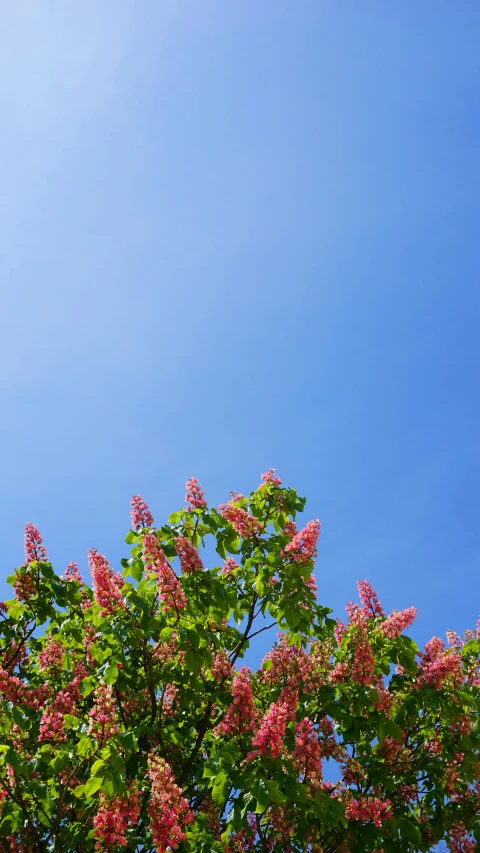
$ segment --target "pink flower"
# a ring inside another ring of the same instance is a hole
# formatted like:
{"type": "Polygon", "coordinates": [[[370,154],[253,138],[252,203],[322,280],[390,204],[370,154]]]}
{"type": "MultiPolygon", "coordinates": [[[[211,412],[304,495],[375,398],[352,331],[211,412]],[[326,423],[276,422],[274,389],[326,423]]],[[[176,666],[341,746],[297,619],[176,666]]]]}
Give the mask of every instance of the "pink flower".
{"type": "Polygon", "coordinates": [[[180,562],[181,568],[184,574],[188,574],[203,569],[203,564],[199,555],[192,543],[183,536],[178,536],[175,543],[176,549],[180,562]]]}
{"type": "Polygon", "coordinates": [[[367,633],[365,629],[360,628],[355,639],[354,654],[354,658],[351,675],[353,680],[364,684],[370,684],[374,676],[375,667],[375,663],[371,647],[369,642],[367,633]]]}
{"type": "Polygon", "coordinates": [[[337,618],[336,623],[335,632],[334,630],[336,641],[339,647],[345,634],[347,630],[347,626],[341,620],[337,618]]]}
{"type": "Polygon", "coordinates": [[[15,570],[15,576],[14,587],[16,598],[20,601],[24,601],[26,602],[36,595],[37,590],[36,585],[35,572],[34,568],[29,565],[27,568],[22,567],[15,570]]]}
{"type": "Polygon", "coordinates": [[[385,616],[384,611],[378,599],[377,595],[367,580],[356,581],[360,599],[363,606],[363,609],[367,616],[372,618],[385,616]]]}
{"type": "Polygon", "coordinates": [[[281,533],[286,536],[291,540],[298,532],[295,524],[292,520],[288,519],[285,523],[281,533]]]}
{"type": "Polygon", "coordinates": [[[62,668],[62,659],[64,650],[60,642],[51,638],[38,655],[38,660],[40,668],[50,671],[61,670],[62,668]]]}
{"type": "Polygon", "coordinates": [[[230,574],[233,571],[239,568],[238,564],[236,562],[232,557],[228,557],[225,561],[222,568],[222,573],[226,575],[230,574]]]}
{"type": "Polygon", "coordinates": [[[143,500],[140,495],[134,495],[131,500],[131,504],[132,508],[131,512],[132,528],[134,530],[138,530],[142,528],[152,528],[154,525],[154,520],[147,505],[143,500]]]}
{"type": "Polygon", "coordinates": [[[281,753],[288,715],[288,709],[286,703],[274,702],[270,707],[263,717],[261,721],[259,729],[252,740],[252,745],[255,749],[247,755],[247,759],[251,760],[258,755],[267,755],[273,759],[278,757],[281,753]]]}
{"type": "Polygon", "coordinates": [[[347,820],[357,820],[365,822],[372,821],[375,826],[380,827],[384,821],[392,816],[391,802],[387,799],[361,797],[358,799],[351,799],[346,805],[346,814],[347,820]]]}
{"type": "Polygon", "coordinates": [[[75,581],[83,585],[83,581],[76,562],[72,561],[67,565],[64,575],[64,579],[70,581],[75,581]]]}
{"type": "Polygon", "coordinates": [[[125,607],[121,592],[124,582],[121,575],[112,571],[106,558],[98,553],[95,549],[89,549],[88,555],[88,559],[93,582],[93,586],[95,601],[102,607],[101,614],[103,616],[115,613],[116,611],[125,607]]]}
{"type": "Polygon", "coordinates": [[[165,760],[151,753],[148,760],[149,769],[148,774],[152,784],[148,807],[148,812],[153,843],[158,853],[166,853],[167,850],[174,849],[186,838],[185,827],[194,821],[194,814],[190,809],[187,801],[182,795],[182,791],[175,782],[172,770],[165,760]]]}
{"type": "Polygon", "coordinates": [[[283,639],[276,643],[271,651],[265,656],[259,675],[262,680],[266,683],[279,686],[293,688],[300,688],[305,692],[314,688],[318,682],[315,663],[314,659],[307,655],[305,650],[293,645],[288,645],[283,639]],[[270,669],[265,668],[265,662],[270,661],[270,669]]]}
{"type": "Polygon", "coordinates": [[[220,649],[216,654],[212,662],[212,675],[215,681],[221,682],[232,674],[232,666],[227,653],[224,649],[220,649]]]}
{"type": "Polygon", "coordinates": [[[229,503],[220,505],[218,509],[221,514],[234,528],[241,537],[246,538],[253,536],[262,531],[262,524],[254,517],[241,507],[235,506],[235,500],[239,500],[238,496],[233,498],[229,503]]]}
{"type": "Polygon", "coordinates": [[[237,734],[252,730],[256,720],[256,714],[253,699],[251,672],[248,668],[242,667],[234,678],[231,690],[233,701],[229,706],[223,720],[217,725],[215,730],[217,734],[237,734]]]}
{"type": "Polygon", "coordinates": [[[261,480],[263,481],[259,488],[267,484],[275,485],[276,486],[280,486],[282,482],[280,478],[275,475],[275,468],[269,468],[265,473],[261,475],[261,480]]]}
{"type": "Polygon", "coordinates": [[[298,533],[294,537],[286,546],[283,553],[289,555],[291,560],[298,563],[305,563],[315,558],[317,553],[316,547],[321,527],[319,520],[312,520],[298,533]]]}
{"type": "Polygon", "coordinates": [[[29,564],[34,561],[38,561],[45,560],[47,556],[46,548],[42,544],[43,540],[36,526],[31,523],[27,523],[24,533],[25,553],[25,563],[29,564]]]}
{"type": "Polygon", "coordinates": [[[319,783],[322,778],[322,771],[321,750],[317,734],[312,721],[306,717],[300,722],[295,724],[295,745],[293,755],[293,761],[295,768],[304,781],[319,783]]]}
{"type": "Polygon", "coordinates": [[[401,635],[402,631],[409,627],[416,617],[417,611],[415,607],[410,607],[400,612],[395,610],[394,610],[380,626],[380,630],[387,638],[394,639],[401,635]]]}
{"type": "Polygon", "coordinates": [[[186,607],[187,602],[180,583],[169,564],[163,551],[159,546],[155,535],[151,533],[143,534],[142,543],[142,557],[146,570],[156,575],[159,591],[159,595],[163,611],[166,612],[173,610],[177,613],[186,607]]]}
{"type": "Polygon", "coordinates": [[[40,742],[44,740],[65,741],[67,737],[64,730],[64,721],[63,714],[56,710],[52,707],[48,707],[43,713],[41,718],[38,738],[40,742]]]}
{"type": "Polygon", "coordinates": [[[113,736],[117,734],[120,730],[118,725],[115,702],[113,696],[113,690],[111,686],[102,683],[96,690],[95,699],[95,703],[92,709],[89,713],[90,720],[89,733],[93,735],[101,743],[113,736]]]}
{"type": "Polygon", "coordinates": [[[425,644],[424,652],[419,655],[421,660],[420,669],[420,676],[416,683],[419,688],[424,681],[436,688],[440,689],[446,681],[453,681],[454,686],[459,686],[463,680],[462,659],[459,651],[450,649],[445,650],[443,642],[440,638],[434,637],[425,644]]]}
{"type": "Polygon", "coordinates": [[[450,837],[449,850],[450,848],[451,853],[475,853],[477,846],[474,840],[470,838],[464,825],[459,823],[455,825],[451,828],[449,833],[450,837]]]}
{"type": "Polygon", "coordinates": [[[187,504],[187,510],[190,511],[199,508],[207,507],[208,505],[204,497],[204,492],[196,479],[193,477],[186,482],[186,489],[185,500],[187,504]]]}
{"type": "Polygon", "coordinates": [[[100,796],[100,804],[93,821],[94,830],[93,835],[97,840],[94,850],[102,850],[104,845],[107,850],[117,846],[127,846],[127,839],[125,833],[128,825],[136,825],[140,814],[139,794],[137,788],[132,785],[127,795],[123,796],[116,795],[109,801],[101,791],[100,796]]]}

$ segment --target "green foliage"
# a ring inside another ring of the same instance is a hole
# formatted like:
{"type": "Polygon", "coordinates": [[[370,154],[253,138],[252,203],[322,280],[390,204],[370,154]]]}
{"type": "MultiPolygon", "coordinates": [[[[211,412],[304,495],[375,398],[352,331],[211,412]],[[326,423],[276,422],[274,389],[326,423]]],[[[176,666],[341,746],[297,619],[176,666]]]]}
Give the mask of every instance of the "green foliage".
{"type": "Polygon", "coordinates": [[[164,851],[235,853],[246,850],[299,853],[428,851],[444,838],[450,844],[469,844],[468,835],[479,838],[480,789],[479,676],[480,639],[473,633],[444,647],[437,642],[420,654],[415,644],[365,601],[342,629],[316,600],[312,576],[316,536],[314,523],[295,539],[292,523],[306,501],[269,478],[247,498],[235,496],[225,511],[200,506],[177,512],[160,528],[138,526],[125,537],[132,552],[122,560],[122,574],[112,572],[104,558],[92,556],[93,591],[74,572],[60,578],[41,552],[9,577],[16,594],[0,611],[0,790],[1,794],[0,851],[84,853],[95,850],[164,851]],[[242,668],[242,658],[260,633],[280,630],[284,633],[256,673],[242,668]],[[217,566],[181,572],[177,556],[182,540],[202,554],[204,544],[221,559],[217,566]],[[110,836],[107,823],[116,818],[118,833],[110,836]]]}

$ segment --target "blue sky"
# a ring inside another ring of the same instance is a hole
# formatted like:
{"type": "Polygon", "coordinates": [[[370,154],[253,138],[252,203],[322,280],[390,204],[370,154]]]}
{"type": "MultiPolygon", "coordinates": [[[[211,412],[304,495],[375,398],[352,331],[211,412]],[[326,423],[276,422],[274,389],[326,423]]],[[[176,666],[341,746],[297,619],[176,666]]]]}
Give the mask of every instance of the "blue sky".
{"type": "Polygon", "coordinates": [[[412,632],[417,641],[474,625],[479,615],[479,366],[479,51],[480,6],[475,2],[299,2],[232,0],[61,3],[17,2],[3,8],[0,41],[1,174],[0,253],[2,280],[0,387],[3,577],[22,561],[24,523],[38,524],[58,572],[73,558],[85,572],[87,547],[95,546],[116,563],[124,555],[130,496],[140,491],[159,522],[182,504],[186,478],[197,475],[214,505],[224,500],[229,490],[250,491],[269,465],[308,498],[306,519],[319,517],[323,524],[316,572],[320,600],[341,615],[359,577],[371,580],[386,608],[416,605],[420,613],[412,632]]]}

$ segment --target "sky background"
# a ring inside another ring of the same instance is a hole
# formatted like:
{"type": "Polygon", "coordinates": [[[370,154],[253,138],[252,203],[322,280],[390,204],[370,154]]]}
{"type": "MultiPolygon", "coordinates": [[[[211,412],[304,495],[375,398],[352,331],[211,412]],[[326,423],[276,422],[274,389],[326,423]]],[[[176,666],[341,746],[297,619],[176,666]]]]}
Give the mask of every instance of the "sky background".
{"type": "Polygon", "coordinates": [[[307,498],[306,517],[323,521],[316,572],[320,600],[341,616],[358,578],[370,579],[387,609],[417,605],[420,616],[410,632],[418,642],[474,625],[480,613],[479,378],[480,4],[473,2],[274,0],[161,0],[87,0],[83,2],[0,2],[0,253],[1,275],[0,385],[2,597],[12,596],[3,579],[23,560],[23,524],[37,523],[58,573],[73,558],[86,574],[86,547],[96,547],[115,564],[128,553],[129,499],[139,491],[160,523],[183,503],[185,479],[196,475],[214,506],[233,490],[249,492],[269,466],[307,498]]]}

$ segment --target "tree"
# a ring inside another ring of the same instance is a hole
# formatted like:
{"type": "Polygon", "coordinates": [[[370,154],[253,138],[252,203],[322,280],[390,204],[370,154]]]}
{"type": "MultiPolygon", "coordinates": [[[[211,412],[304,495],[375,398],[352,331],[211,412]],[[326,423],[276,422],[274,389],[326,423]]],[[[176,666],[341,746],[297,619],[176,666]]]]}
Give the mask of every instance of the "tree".
{"type": "Polygon", "coordinates": [[[421,652],[404,632],[415,618],[415,608],[386,615],[368,582],[359,582],[360,605],[347,604],[348,622],[333,621],[330,609],[317,604],[312,573],[320,524],[312,520],[298,531],[294,521],[306,501],[282,484],[271,468],[249,498],[236,493],[219,509],[209,509],[197,480],[187,482],[186,507],[156,529],[149,509],[139,496],[132,498],[132,528],[126,538],[132,556],[122,560],[123,575],[112,570],[104,556],[90,550],[91,590],[73,562],[59,578],[49,561],[40,534],[31,523],[25,530],[25,563],[9,578],[16,596],[1,606],[0,849],[4,851],[78,853],[97,850],[218,852],[329,853],[428,851],[444,838],[451,851],[472,851],[479,836],[480,782],[479,682],[480,624],[462,640],[450,632],[447,644],[434,637],[421,652]],[[241,663],[253,639],[277,626],[281,633],[256,673],[241,663]],[[213,541],[221,564],[207,569],[198,549],[213,541]]]}

